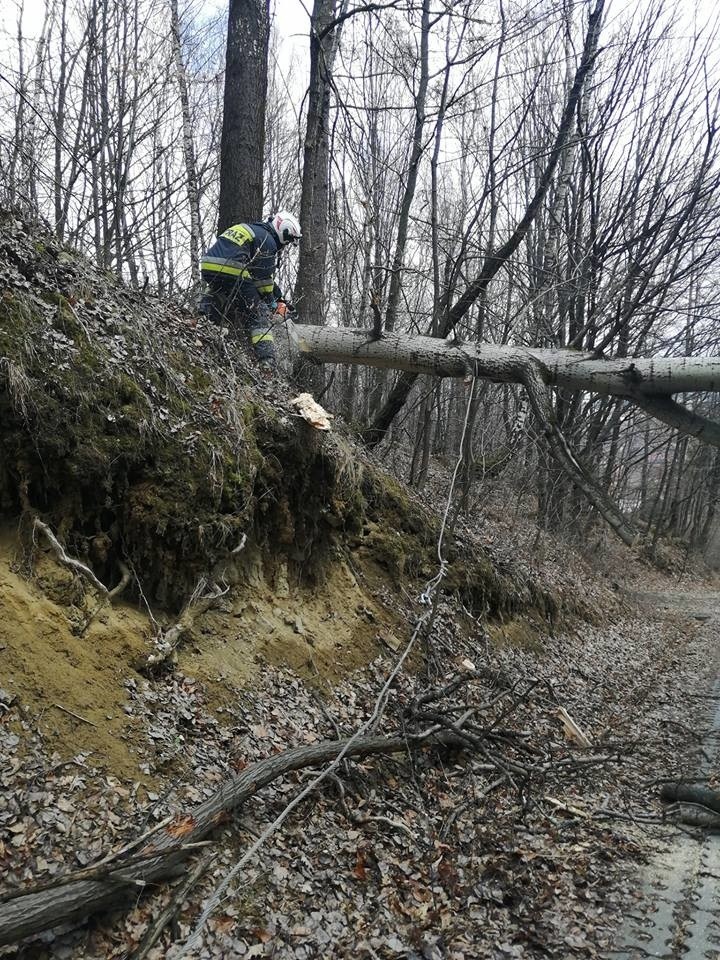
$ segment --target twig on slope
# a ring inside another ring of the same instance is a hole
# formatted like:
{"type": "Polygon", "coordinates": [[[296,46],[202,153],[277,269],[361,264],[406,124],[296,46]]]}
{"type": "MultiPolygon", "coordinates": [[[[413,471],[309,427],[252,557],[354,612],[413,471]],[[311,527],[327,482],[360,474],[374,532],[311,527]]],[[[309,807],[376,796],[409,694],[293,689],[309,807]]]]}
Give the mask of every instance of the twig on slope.
{"type": "Polygon", "coordinates": [[[505,775],[504,775],[492,781],[478,793],[473,796],[463,803],[455,807],[441,827],[439,833],[441,838],[447,837],[455,821],[469,808],[476,805],[493,791],[508,781],[505,775]]]}
{"type": "Polygon", "coordinates": [[[188,894],[209,867],[215,857],[215,853],[210,853],[200,859],[186,879],[176,889],[166,907],[152,923],[148,928],[136,951],[131,955],[130,960],[144,960],[160,938],[164,930],[174,919],[180,911],[188,894]]]}
{"type": "Polygon", "coordinates": [[[97,727],[97,724],[83,716],[76,713],[70,710],[57,702],[52,705],[59,710],[74,718],[87,724],[93,727],[97,727]]]}
{"type": "Polygon", "coordinates": [[[340,778],[333,773],[328,775],[328,779],[334,784],[337,790],[339,806],[346,817],[351,823],[362,826],[372,823],[381,823],[406,834],[412,841],[416,837],[406,824],[381,815],[363,814],[351,809],[347,802],[345,786],[340,778]]]}

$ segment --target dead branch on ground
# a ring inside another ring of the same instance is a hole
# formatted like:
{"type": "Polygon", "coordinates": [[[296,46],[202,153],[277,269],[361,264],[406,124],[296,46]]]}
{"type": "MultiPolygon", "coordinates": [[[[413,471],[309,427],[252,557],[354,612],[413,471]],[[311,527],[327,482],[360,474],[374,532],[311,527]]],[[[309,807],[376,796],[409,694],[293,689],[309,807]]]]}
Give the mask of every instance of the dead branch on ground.
{"type": "Polygon", "coordinates": [[[200,859],[186,879],[182,882],[174,892],[168,904],[147,930],[136,951],[131,955],[130,960],[144,960],[160,938],[164,930],[176,917],[190,891],[210,866],[214,858],[214,854],[208,854],[200,859]]]}
{"type": "Polygon", "coordinates": [[[348,747],[348,740],[329,741],[313,745],[292,748],[257,762],[222,784],[212,797],[184,815],[179,814],[129,859],[120,858],[104,866],[101,879],[67,876],[62,886],[19,894],[13,890],[12,898],[0,904],[0,945],[12,944],[66,922],[85,921],[90,914],[112,906],[117,907],[130,892],[136,897],[139,889],[150,887],[173,875],[177,867],[186,860],[193,845],[202,840],[217,827],[226,822],[237,808],[261,789],[287,773],[331,761],[347,748],[346,756],[358,758],[398,753],[435,746],[466,748],[468,742],[457,734],[436,733],[421,737],[376,736],[357,739],[348,747]]]}

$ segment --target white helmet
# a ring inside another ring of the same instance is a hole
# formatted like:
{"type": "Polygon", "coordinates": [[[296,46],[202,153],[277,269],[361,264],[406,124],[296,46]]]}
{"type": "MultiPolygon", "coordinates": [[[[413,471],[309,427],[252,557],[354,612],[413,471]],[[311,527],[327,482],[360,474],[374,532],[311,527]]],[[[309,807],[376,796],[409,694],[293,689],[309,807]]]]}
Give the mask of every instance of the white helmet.
{"type": "Polygon", "coordinates": [[[281,210],[274,214],[271,218],[270,222],[278,237],[283,245],[295,243],[300,239],[302,235],[300,225],[296,217],[287,211],[281,210]]]}

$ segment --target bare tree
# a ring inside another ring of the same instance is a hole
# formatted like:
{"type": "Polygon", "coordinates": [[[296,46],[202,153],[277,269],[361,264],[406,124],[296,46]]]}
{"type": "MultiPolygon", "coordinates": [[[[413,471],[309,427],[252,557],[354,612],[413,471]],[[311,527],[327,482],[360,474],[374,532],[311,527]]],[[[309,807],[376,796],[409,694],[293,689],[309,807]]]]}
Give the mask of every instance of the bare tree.
{"type": "Polygon", "coordinates": [[[200,280],[199,266],[200,250],[200,226],[201,222],[197,173],[193,137],[193,129],[188,88],[188,79],[182,53],[180,21],[178,6],[178,0],[170,0],[172,48],[181,106],[183,153],[185,165],[190,223],[189,250],[190,259],[191,295],[198,291],[200,280]]]}
{"type": "Polygon", "coordinates": [[[219,232],[236,222],[261,218],[263,210],[263,170],[269,34],[269,0],[230,0],[227,36],[223,117],[220,170],[219,232]]]}

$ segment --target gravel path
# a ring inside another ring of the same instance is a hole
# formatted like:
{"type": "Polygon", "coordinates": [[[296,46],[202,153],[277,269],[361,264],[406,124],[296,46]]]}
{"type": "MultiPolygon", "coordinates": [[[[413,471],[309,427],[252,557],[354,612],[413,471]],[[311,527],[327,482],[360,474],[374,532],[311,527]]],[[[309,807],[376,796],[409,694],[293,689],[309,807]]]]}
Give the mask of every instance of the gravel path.
{"type": "MultiPolygon", "coordinates": [[[[650,957],[672,960],[719,960],[720,949],[720,834],[708,834],[701,840],[679,833],[660,846],[642,871],[637,908],[628,914],[617,938],[615,947],[607,956],[613,960],[639,960],[650,957]]],[[[661,609],[703,622],[709,650],[717,657],[717,642],[720,637],[720,594],[708,591],[700,593],[655,594],[651,593],[634,594],[634,598],[650,609],[661,609]]],[[[697,726],[707,731],[698,744],[698,776],[708,776],[717,772],[720,755],[720,677],[706,700],[706,719],[697,726]]]]}

